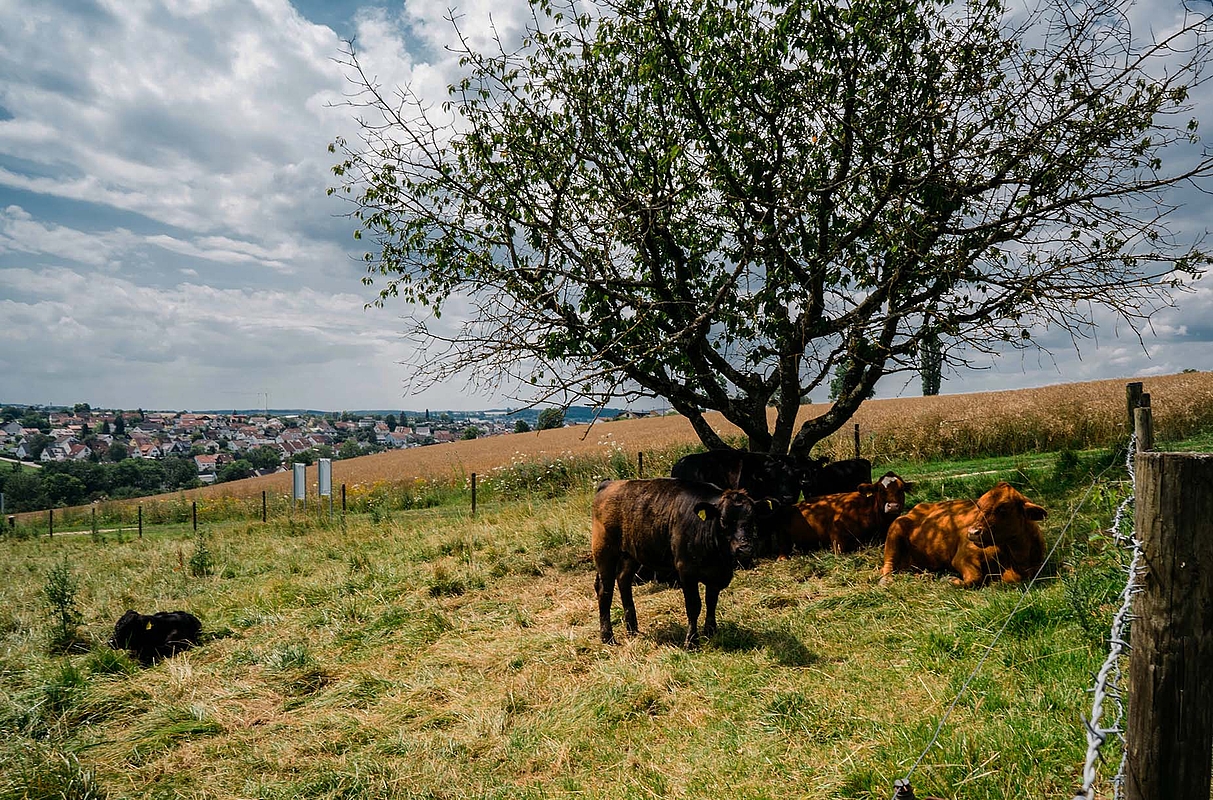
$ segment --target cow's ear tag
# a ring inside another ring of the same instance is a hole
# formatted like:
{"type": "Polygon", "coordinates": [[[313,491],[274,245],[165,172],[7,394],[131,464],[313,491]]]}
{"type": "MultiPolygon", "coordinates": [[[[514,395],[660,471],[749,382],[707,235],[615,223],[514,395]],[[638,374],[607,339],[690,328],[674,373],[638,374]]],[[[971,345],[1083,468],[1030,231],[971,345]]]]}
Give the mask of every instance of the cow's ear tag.
{"type": "Polygon", "coordinates": [[[703,509],[699,509],[697,513],[701,520],[706,521],[707,517],[707,512],[703,509]]]}
{"type": "Polygon", "coordinates": [[[153,623],[149,620],[146,624],[145,630],[149,630],[150,631],[153,627],[153,623]]]}

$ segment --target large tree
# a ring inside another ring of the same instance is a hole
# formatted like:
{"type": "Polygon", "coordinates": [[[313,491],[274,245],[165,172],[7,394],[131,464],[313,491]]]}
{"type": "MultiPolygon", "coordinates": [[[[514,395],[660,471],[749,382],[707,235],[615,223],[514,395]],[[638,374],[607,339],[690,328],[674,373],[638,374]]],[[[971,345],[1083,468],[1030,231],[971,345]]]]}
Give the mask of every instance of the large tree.
{"type": "Polygon", "coordinates": [[[1175,186],[1209,177],[1213,161],[1198,148],[1189,97],[1209,59],[1209,16],[1177,10],[1155,36],[1133,24],[1128,0],[1084,4],[1047,0],[1016,9],[999,0],[769,0],[606,0],[586,9],[533,0],[533,21],[520,44],[478,48],[459,34],[462,76],[440,106],[407,87],[381,88],[349,50],[362,140],[335,142],[337,192],[349,197],[360,230],[376,242],[365,261],[377,304],[406,300],[419,351],[412,367],[424,383],[464,373],[495,387],[525,386],[531,400],[602,402],[613,394],[660,396],[687,417],[708,447],[725,447],[703,414],[717,409],[747,435],[751,450],[803,454],[850,417],[883,374],[919,371],[924,340],[955,370],[1004,347],[1034,347],[1032,332],[1058,328],[1076,339],[1091,334],[1104,312],[1136,331],[1170,300],[1168,291],[1206,268],[1199,239],[1168,227],[1175,186]],[[797,423],[801,400],[837,374],[837,395],[827,412],[797,423]]]}

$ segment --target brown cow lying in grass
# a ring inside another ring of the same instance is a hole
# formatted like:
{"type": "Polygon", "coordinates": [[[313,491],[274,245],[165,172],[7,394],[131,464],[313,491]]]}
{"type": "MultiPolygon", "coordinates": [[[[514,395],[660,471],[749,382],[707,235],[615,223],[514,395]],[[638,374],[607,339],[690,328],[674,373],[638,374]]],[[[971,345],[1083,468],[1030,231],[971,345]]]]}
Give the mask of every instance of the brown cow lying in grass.
{"type": "Polygon", "coordinates": [[[958,500],[919,504],[891,524],[886,539],[881,582],[888,583],[893,572],[911,569],[956,571],[961,577],[951,579],[954,584],[970,587],[980,586],[987,578],[999,578],[1005,582],[1018,582],[1034,577],[1044,561],[1044,540],[1036,523],[1048,514],[1044,508],[1031,502],[1017,490],[1005,482],[1000,482],[977,500],[958,500]]]}
{"type": "Polygon", "coordinates": [[[836,554],[880,541],[885,535],[891,522],[903,512],[905,505],[905,494],[914,487],[892,472],[888,472],[876,482],[861,484],[856,491],[828,495],[801,502],[780,512],[776,520],[776,534],[780,559],[789,556],[793,546],[806,550],[831,547],[836,554]]]}
{"type": "Polygon", "coordinates": [[[686,647],[696,647],[699,637],[697,622],[701,606],[698,583],[704,583],[706,611],[703,633],[710,638],[716,631],[716,609],[719,592],[730,584],[736,559],[744,564],[754,555],[754,502],[744,490],[721,490],[709,484],[666,478],[601,482],[592,505],[592,552],[597,571],[595,587],[599,610],[601,639],[605,643],[615,643],[610,615],[614,586],[617,582],[628,634],[639,632],[631,585],[638,567],[644,565],[659,573],[676,571],[683,591],[688,621],[686,647]]]}

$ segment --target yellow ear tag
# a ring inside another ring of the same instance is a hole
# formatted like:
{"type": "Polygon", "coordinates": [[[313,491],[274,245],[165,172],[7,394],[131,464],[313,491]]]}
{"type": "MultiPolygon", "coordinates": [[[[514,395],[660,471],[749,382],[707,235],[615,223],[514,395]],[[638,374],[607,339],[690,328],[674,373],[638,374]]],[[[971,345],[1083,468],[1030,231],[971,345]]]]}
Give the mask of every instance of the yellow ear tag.
{"type": "Polygon", "coordinates": [[[153,627],[153,623],[149,620],[146,624],[145,630],[151,630],[153,627]]]}
{"type": "Polygon", "coordinates": [[[705,510],[701,509],[698,511],[698,515],[701,520],[706,521],[707,515],[705,510]]]}

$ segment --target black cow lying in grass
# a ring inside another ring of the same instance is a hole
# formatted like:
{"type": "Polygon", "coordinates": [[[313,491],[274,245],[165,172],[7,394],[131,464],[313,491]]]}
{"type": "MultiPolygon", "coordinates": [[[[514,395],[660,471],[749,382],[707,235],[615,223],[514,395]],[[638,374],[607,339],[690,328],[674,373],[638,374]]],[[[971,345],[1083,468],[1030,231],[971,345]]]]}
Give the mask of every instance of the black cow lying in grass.
{"type": "Polygon", "coordinates": [[[201,628],[200,619],[186,611],[158,612],[151,615],[140,614],[133,610],[128,610],[117,622],[109,645],[113,648],[126,650],[145,665],[160,659],[172,656],[197,644],[201,628]]]}

